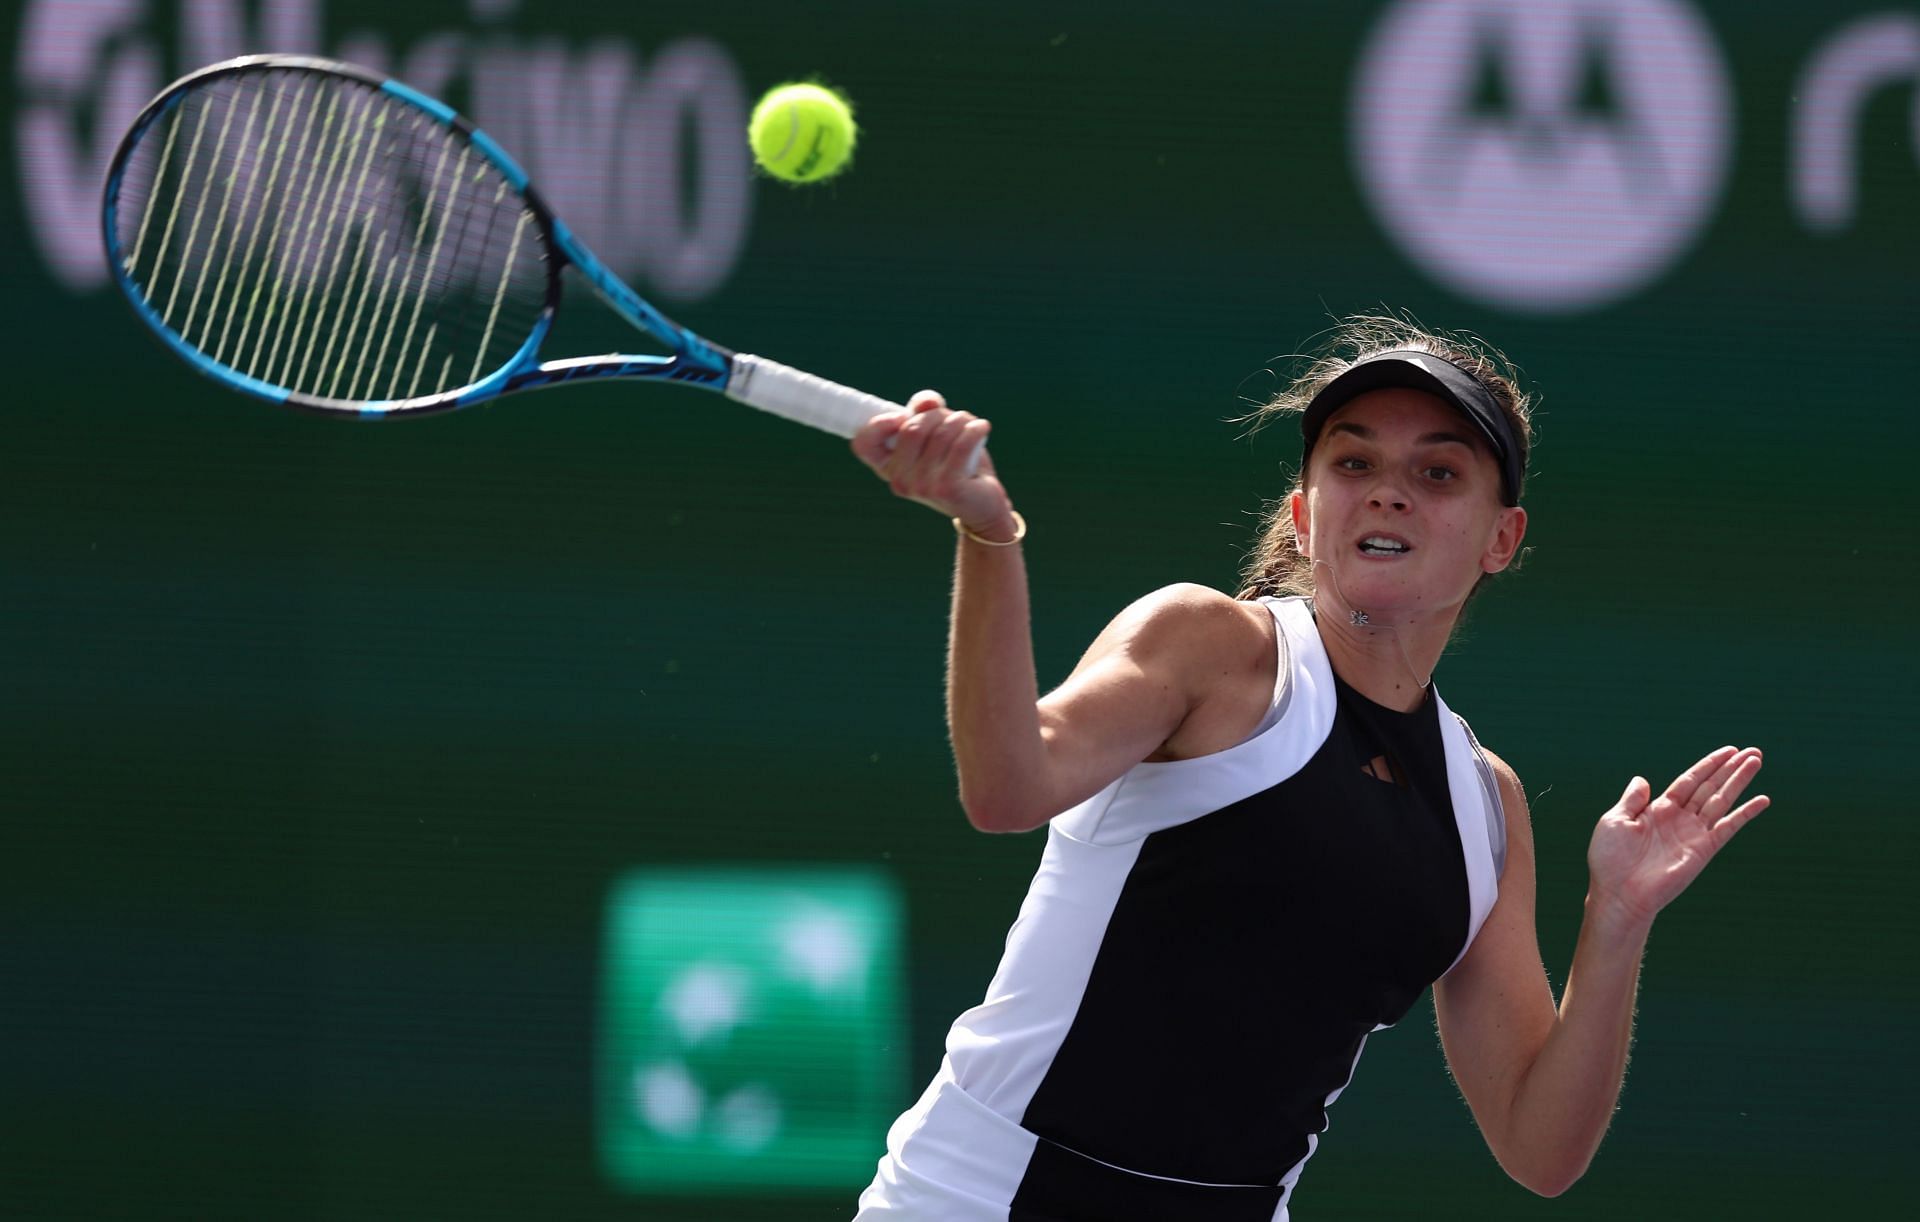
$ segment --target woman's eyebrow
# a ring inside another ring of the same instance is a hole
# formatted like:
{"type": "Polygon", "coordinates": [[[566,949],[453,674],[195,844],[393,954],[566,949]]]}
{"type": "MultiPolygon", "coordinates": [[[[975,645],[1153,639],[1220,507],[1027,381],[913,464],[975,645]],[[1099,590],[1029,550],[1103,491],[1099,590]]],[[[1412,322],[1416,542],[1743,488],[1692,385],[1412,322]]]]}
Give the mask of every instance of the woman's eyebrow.
{"type": "Polygon", "coordinates": [[[1419,444],[1452,443],[1463,445],[1469,448],[1475,448],[1475,442],[1471,437],[1462,434],[1444,431],[1438,431],[1425,434],[1419,438],[1419,444]]]}

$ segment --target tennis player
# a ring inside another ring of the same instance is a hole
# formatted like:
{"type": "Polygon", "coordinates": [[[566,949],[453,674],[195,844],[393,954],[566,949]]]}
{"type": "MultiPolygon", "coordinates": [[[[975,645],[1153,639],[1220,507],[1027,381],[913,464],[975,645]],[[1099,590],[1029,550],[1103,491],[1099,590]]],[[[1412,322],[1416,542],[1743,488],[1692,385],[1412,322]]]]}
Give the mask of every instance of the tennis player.
{"type": "Polygon", "coordinates": [[[1589,891],[1567,985],[1556,1007],[1535,937],[1533,841],[1522,783],[1441,699],[1430,678],[1471,594],[1519,554],[1528,521],[1521,503],[1529,444],[1528,403],[1496,353],[1386,317],[1340,327],[1327,353],[1261,414],[1297,413],[1304,440],[1300,479],[1269,515],[1237,598],[1193,584],[1159,589],[1120,613],[1057,690],[1038,695],[1021,540],[1028,529],[987,459],[970,478],[964,468],[990,425],[923,392],[905,415],[873,419],[853,441],[854,452],[898,493],[953,519],[958,535],[948,686],[950,729],[965,813],[983,831],[1048,830],[1043,856],[984,1000],[953,1023],[937,1077],[895,1125],[857,1218],[963,1222],[1284,1221],[1299,1178],[1370,1034],[1397,1023],[1431,984],[1447,1062],[1494,1156],[1514,1179],[1543,1196],[1564,1193],[1588,1168],[1617,1102],[1630,1042],[1638,969],[1654,919],[1769,800],[1740,798],[1762,765],[1757,748],[1713,750],[1656,794],[1638,775],[1599,820],[1588,849],[1589,891]]]}

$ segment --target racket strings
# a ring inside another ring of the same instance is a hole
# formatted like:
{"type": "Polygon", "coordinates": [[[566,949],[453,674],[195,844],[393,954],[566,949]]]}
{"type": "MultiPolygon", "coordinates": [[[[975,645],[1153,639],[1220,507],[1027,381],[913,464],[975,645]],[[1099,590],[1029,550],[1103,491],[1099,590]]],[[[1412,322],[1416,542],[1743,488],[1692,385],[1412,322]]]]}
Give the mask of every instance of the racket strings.
{"type": "Polygon", "coordinates": [[[146,129],[128,161],[115,226],[128,277],[168,329],[209,358],[248,377],[315,399],[383,401],[435,397],[470,385],[503,366],[524,343],[545,311],[548,273],[537,224],[518,192],[461,134],[375,87],[353,79],[288,68],[265,67],[214,77],[183,95],[146,129]]]}

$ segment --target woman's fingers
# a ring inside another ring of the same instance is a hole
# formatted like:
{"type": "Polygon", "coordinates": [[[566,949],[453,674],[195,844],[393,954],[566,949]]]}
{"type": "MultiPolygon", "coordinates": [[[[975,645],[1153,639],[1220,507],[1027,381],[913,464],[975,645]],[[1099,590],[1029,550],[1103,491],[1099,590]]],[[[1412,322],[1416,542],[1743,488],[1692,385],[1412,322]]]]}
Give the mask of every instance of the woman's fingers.
{"type": "Polygon", "coordinates": [[[1747,757],[1747,752],[1736,749],[1732,754],[1726,756],[1713,769],[1700,779],[1691,796],[1680,805],[1702,813],[1724,786],[1730,782],[1747,757]]]}
{"type": "Polygon", "coordinates": [[[902,495],[918,499],[950,495],[957,483],[974,473],[966,470],[991,428],[988,422],[967,412],[948,409],[937,395],[925,391],[910,401],[908,413],[877,417],[862,428],[854,440],[854,452],[902,495]]]}
{"type": "Polygon", "coordinates": [[[990,457],[985,450],[992,423],[984,418],[975,417],[967,423],[960,442],[964,447],[962,458],[972,468],[964,473],[971,475],[994,475],[995,471],[990,457]]]}
{"type": "Polygon", "coordinates": [[[894,447],[896,434],[907,418],[906,413],[890,412],[875,416],[858,430],[850,442],[850,446],[858,460],[880,474],[894,447]]]}
{"type": "Polygon", "coordinates": [[[983,449],[991,429],[991,423],[970,413],[951,410],[937,392],[923,391],[909,399],[906,411],[882,414],[871,419],[857,431],[850,444],[854,454],[899,496],[929,506],[950,517],[984,521],[1006,508],[1006,496],[983,449]]]}
{"type": "Polygon", "coordinates": [[[1704,795],[1698,805],[1699,813],[1712,824],[1735,806],[1742,794],[1760,770],[1764,762],[1757,748],[1746,748],[1724,764],[1714,777],[1714,785],[1710,790],[1703,787],[1704,795]]]}
{"type": "Polygon", "coordinates": [[[949,412],[924,443],[922,450],[922,465],[929,475],[941,480],[953,477],[964,477],[965,473],[956,460],[968,426],[977,418],[964,411],[949,412]]]}
{"type": "Polygon", "coordinates": [[[1618,809],[1629,819],[1637,818],[1651,802],[1651,785],[1645,778],[1635,775],[1627,785],[1618,804],[1618,809]]]}
{"type": "Polygon", "coordinates": [[[901,429],[917,416],[945,408],[944,399],[937,391],[923,390],[910,397],[905,412],[887,412],[875,416],[857,431],[850,443],[855,455],[865,464],[884,477],[886,464],[898,447],[901,429]]]}
{"type": "Polygon", "coordinates": [[[1757,795],[1725,815],[1711,826],[1719,844],[1723,844],[1755,817],[1770,806],[1770,798],[1765,795],[1757,795]]]}
{"type": "Polygon", "coordinates": [[[895,478],[899,473],[910,470],[917,461],[926,436],[928,411],[911,411],[900,423],[889,446],[890,452],[884,471],[891,478],[895,478]]]}
{"type": "Polygon", "coordinates": [[[1721,766],[1737,754],[1737,749],[1728,745],[1710,753],[1677,777],[1667,788],[1661,796],[1667,800],[1682,806],[1688,805],[1704,783],[1714,776],[1721,766]]]}
{"type": "Polygon", "coordinates": [[[1662,795],[1662,801],[1701,819],[1710,828],[1727,837],[1768,805],[1763,798],[1735,807],[1763,765],[1763,756],[1758,748],[1723,747],[1709,754],[1678,777],[1662,795]]]}

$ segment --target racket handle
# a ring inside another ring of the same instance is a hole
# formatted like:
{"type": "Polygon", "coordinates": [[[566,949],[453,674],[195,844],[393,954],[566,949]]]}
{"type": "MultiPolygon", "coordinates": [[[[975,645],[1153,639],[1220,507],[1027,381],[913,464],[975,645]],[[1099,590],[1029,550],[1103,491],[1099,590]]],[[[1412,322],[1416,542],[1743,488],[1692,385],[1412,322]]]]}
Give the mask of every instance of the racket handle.
{"type": "MultiPolygon", "coordinates": [[[[725,394],[735,401],[849,439],[875,415],[905,412],[902,406],[760,356],[736,352],[731,358],[732,370],[725,394]]],[[[982,446],[969,457],[967,475],[977,473],[982,446]]]]}

